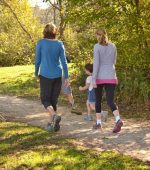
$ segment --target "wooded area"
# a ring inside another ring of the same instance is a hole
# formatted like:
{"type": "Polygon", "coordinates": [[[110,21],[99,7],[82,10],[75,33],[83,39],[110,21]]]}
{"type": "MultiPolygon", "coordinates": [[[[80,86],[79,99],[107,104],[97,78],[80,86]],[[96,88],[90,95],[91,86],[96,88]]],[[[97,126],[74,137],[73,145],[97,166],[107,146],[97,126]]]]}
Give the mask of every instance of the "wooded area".
{"type": "Polygon", "coordinates": [[[95,31],[98,27],[105,27],[108,32],[110,40],[116,44],[118,52],[117,66],[117,72],[119,79],[118,94],[118,98],[128,103],[143,103],[147,106],[149,104],[150,90],[150,74],[149,70],[150,68],[149,45],[148,38],[150,34],[149,30],[149,20],[150,16],[149,9],[149,1],[147,0],[91,0],[92,1],[84,0],[56,0],[54,1],[46,0],[51,6],[47,9],[39,9],[38,7],[32,8],[27,0],[0,0],[0,46],[0,66],[26,65],[34,63],[34,57],[35,45],[38,39],[42,37],[43,25],[48,22],[54,22],[60,29],[59,39],[63,40],[65,45],[68,57],[74,65],[76,71],[76,75],[72,76],[75,80],[76,83],[81,83],[83,78],[83,74],[81,70],[83,70],[83,65],[88,61],[92,62],[93,56],[93,47],[96,42],[95,31]]]}

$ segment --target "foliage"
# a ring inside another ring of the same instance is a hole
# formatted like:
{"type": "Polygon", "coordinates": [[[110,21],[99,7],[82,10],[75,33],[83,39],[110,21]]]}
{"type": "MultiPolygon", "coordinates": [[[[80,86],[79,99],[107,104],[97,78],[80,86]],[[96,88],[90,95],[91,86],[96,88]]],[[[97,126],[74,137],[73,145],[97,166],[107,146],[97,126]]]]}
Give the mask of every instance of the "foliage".
{"type": "Polygon", "coordinates": [[[82,147],[77,146],[75,139],[67,139],[59,138],[54,134],[50,134],[46,131],[39,128],[28,126],[26,124],[6,122],[2,122],[0,125],[1,130],[0,133],[0,169],[51,169],[68,170],[72,169],[75,170],[80,169],[97,170],[101,169],[110,170],[116,170],[121,169],[126,170],[130,169],[135,170],[147,170],[150,168],[140,161],[134,159],[128,156],[124,156],[116,152],[98,152],[82,147]]]}
{"type": "Polygon", "coordinates": [[[29,5],[27,0],[20,1],[16,0],[7,1],[8,6],[4,3],[0,4],[0,23],[1,21],[0,30],[0,66],[7,66],[19,64],[28,64],[33,62],[34,58],[34,49],[35,43],[37,40],[41,35],[41,26],[38,22],[36,18],[33,17],[32,9],[29,5]],[[29,35],[31,35],[32,39],[31,39],[29,35]],[[15,14],[17,18],[14,17],[15,14]]]}
{"type": "Polygon", "coordinates": [[[149,25],[148,21],[149,15],[148,11],[149,1],[141,1],[135,0],[129,1],[119,0],[111,0],[107,1],[103,0],[96,0],[92,1],[82,0],[78,0],[76,1],[72,0],[68,2],[71,6],[73,6],[72,10],[68,11],[69,14],[67,19],[68,23],[72,29],[72,34],[76,36],[73,44],[71,39],[68,38],[66,41],[69,48],[71,52],[72,59],[75,63],[77,68],[80,68],[78,73],[79,75],[82,67],[83,69],[85,63],[92,62],[93,56],[93,47],[96,42],[95,32],[98,27],[105,27],[108,33],[110,40],[116,44],[118,52],[117,65],[117,74],[119,79],[118,96],[120,100],[124,100],[127,103],[142,103],[148,104],[150,96],[150,79],[149,75],[150,63],[149,53],[148,38],[150,34],[149,29],[149,25]]]}

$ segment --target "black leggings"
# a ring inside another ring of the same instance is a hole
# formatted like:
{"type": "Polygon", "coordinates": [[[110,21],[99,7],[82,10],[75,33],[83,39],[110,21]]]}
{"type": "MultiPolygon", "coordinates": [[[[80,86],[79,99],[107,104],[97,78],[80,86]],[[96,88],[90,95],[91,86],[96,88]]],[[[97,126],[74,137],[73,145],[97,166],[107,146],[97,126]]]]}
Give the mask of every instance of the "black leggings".
{"type": "Polygon", "coordinates": [[[101,113],[101,109],[102,93],[103,87],[105,87],[106,95],[107,104],[108,104],[112,111],[112,112],[118,109],[117,108],[117,107],[115,103],[114,102],[114,95],[116,84],[99,84],[98,84],[96,89],[95,87],[96,102],[96,107],[95,105],[96,109],[96,113],[101,113]]]}
{"type": "Polygon", "coordinates": [[[41,101],[45,108],[47,109],[48,106],[52,106],[55,112],[57,110],[57,106],[56,106],[58,101],[59,93],[60,95],[62,80],[61,82],[61,77],[52,79],[49,79],[40,75],[40,95],[41,101]]]}

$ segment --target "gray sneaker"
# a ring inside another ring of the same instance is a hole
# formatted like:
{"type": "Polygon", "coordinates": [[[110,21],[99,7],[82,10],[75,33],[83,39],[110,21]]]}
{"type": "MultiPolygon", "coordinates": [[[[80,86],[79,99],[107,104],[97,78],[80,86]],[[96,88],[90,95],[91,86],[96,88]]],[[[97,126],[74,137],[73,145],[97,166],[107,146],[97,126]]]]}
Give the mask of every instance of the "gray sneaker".
{"type": "Polygon", "coordinates": [[[47,130],[50,132],[54,132],[54,128],[52,123],[48,123],[46,129],[47,130]]]}
{"type": "Polygon", "coordinates": [[[93,129],[98,130],[96,129],[101,129],[102,128],[101,124],[94,123],[96,124],[93,125],[93,129]]]}
{"type": "Polygon", "coordinates": [[[93,117],[90,115],[85,115],[84,118],[85,121],[93,121],[93,117]]]}
{"type": "Polygon", "coordinates": [[[54,114],[53,120],[53,124],[54,130],[55,132],[60,130],[60,125],[59,124],[61,120],[61,116],[55,115],[54,114]]]}

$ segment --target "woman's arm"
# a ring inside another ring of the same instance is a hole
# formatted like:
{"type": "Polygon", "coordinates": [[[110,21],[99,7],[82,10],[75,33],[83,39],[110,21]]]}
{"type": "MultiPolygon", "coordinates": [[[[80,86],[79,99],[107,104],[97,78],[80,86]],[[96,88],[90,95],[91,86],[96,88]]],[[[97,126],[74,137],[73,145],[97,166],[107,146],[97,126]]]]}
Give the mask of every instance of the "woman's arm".
{"type": "Polygon", "coordinates": [[[97,43],[94,47],[94,55],[93,68],[92,80],[93,84],[96,84],[96,81],[99,68],[100,64],[100,55],[99,57],[100,54],[98,50],[97,43]]]}
{"type": "Polygon", "coordinates": [[[115,49],[114,60],[114,64],[116,64],[117,56],[117,49],[115,45],[115,49]]]}
{"type": "Polygon", "coordinates": [[[36,54],[35,58],[36,56],[35,61],[35,76],[38,77],[39,68],[41,63],[41,49],[39,41],[36,46],[36,54]]]}
{"type": "Polygon", "coordinates": [[[60,60],[63,68],[64,74],[64,78],[67,79],[68,79],[68,70],[67,61],[66,57],[65,50],[63,43],[61,41],[61,45],[60,56],[60,60]]]}

